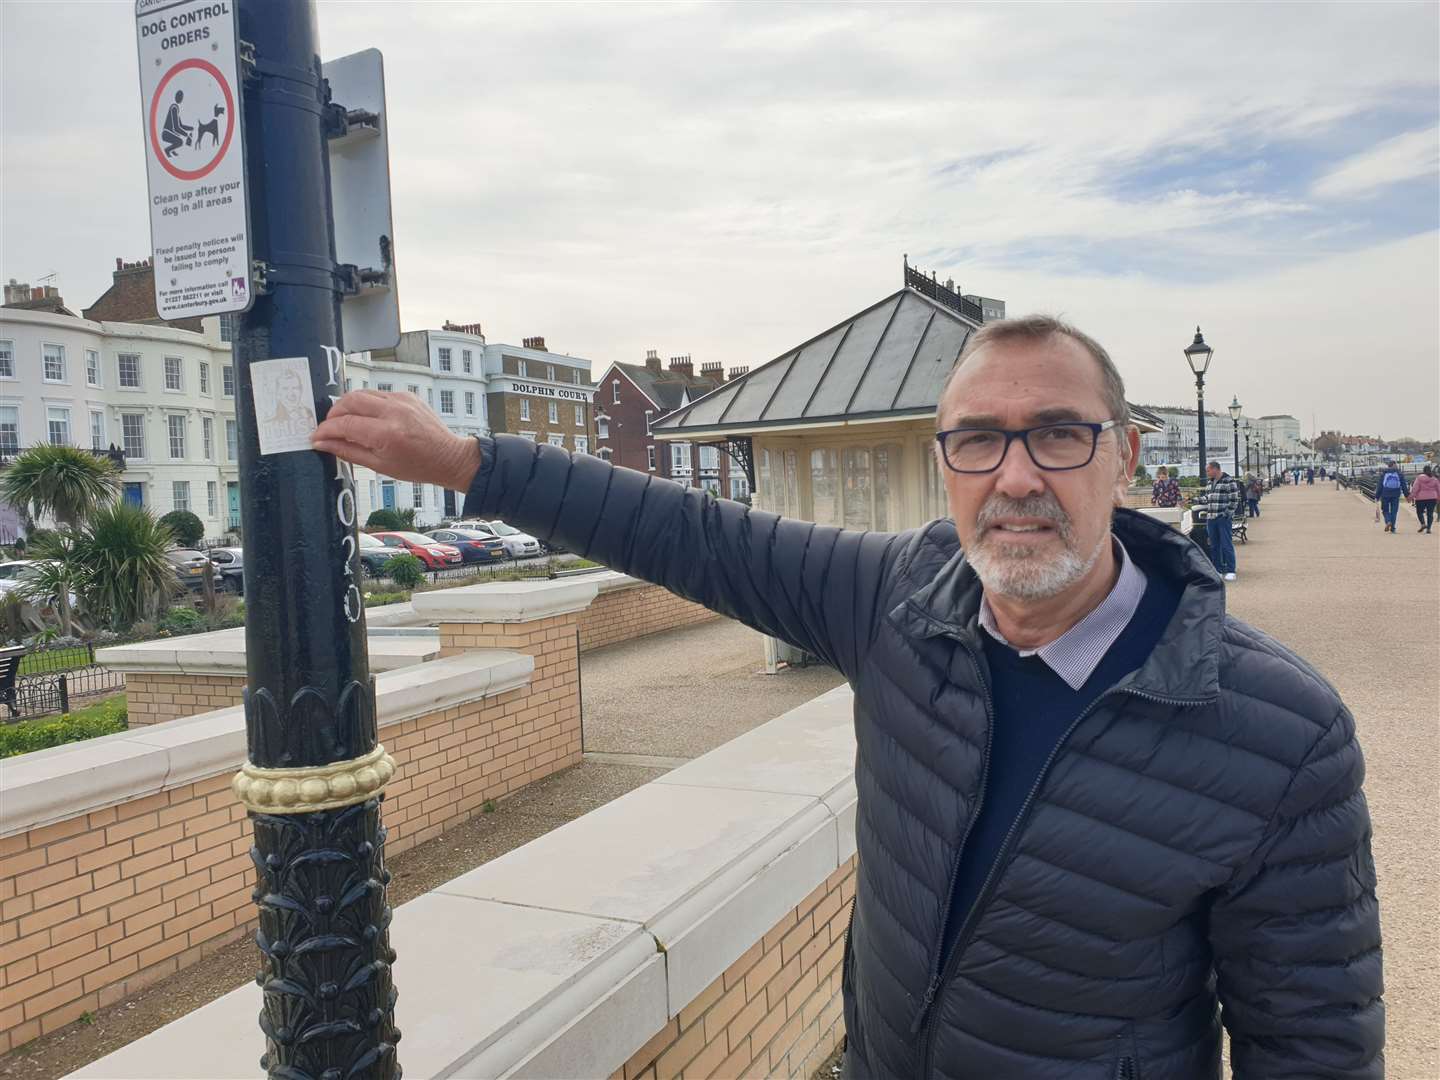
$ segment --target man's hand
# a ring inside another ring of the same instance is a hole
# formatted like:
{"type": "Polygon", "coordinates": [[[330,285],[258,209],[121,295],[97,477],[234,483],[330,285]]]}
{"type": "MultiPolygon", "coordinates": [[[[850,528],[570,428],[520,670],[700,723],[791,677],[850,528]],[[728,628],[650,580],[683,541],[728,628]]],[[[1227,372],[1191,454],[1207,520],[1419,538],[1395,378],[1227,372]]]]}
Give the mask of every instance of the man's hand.
{"type": "Polygon", "coordinates": [[[357,390],[342,395],[312,436],[313,448],[399,480],[432,483],[453,491],[467,491],[480,464],[480,449],[476,439],[453,434],[430,408],[412,394],[357,390]]]}

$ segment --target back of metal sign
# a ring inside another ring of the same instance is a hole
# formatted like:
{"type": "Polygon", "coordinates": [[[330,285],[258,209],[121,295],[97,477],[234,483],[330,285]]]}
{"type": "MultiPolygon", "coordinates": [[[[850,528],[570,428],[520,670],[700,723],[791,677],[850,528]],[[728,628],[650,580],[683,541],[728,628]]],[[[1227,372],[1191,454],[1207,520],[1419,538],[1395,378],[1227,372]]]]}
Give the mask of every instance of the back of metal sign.
{"type": "Polygon", "coordinates": [[[329,83],[333,102],[346,110],[347,132],[328,141],[337,262],[356,266],[358,290],[344,295],[341,310],[344,348],[349,352],[393,348],[399,341],[400,325],[391,203],[388,133],[382,54],[376,49],[369,49],[324,63],[323,74],[329,83]]]}

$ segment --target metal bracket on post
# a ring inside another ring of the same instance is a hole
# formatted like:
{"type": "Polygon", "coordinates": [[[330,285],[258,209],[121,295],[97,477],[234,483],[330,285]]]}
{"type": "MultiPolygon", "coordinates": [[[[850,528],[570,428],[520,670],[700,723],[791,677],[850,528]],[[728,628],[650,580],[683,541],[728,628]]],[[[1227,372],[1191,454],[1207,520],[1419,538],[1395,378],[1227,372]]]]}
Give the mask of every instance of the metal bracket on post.
{"type": "Polygon", "coordinates": [[[238,60],[242,69],[242,77],[247,81],[252,81],[259,78],[259,74],[255,48],[252,42],[241,40],[237,43],[238,60]]]}
{"type": "Polygon", "coordinates": [[[252,265],[252,284],[255,295],[261,296],[269,294],[271,281],[269,264],[262,260],[253,260],[252,265]]]}

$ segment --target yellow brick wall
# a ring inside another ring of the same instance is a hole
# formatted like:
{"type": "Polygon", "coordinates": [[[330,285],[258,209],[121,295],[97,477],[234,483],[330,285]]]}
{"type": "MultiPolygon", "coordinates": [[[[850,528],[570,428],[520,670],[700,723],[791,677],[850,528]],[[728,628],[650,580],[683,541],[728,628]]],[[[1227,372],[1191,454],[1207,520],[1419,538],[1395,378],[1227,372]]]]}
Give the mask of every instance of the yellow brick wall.
{"type": "Polygon", "coordinates": [[[127,709],[129,727],[143,726],[241,704],[246,680],[245,676],[223,676],[176,673],[131,672],[126,674],[127,709]]]}
{"type": "Polygon", "coordinates": [[[854,886],[854,857],[781,920],[614,1073],[610,1080],[671,1080],[676,1077],[733,1080],[740,1078],[801,1078],[807,1080],[838,1046],[843,1033],[841,990],[841,962],[854,886]]]}
{"type": "Polygon", "coordinates": [[[634,638],[718,617],[706,608],[683,599],[658,586],[646,584],[602,593],[579,618],[580,651],[584,652],[634,638]]]}
{"type": "MultiPolygon", "coordinates": [[[[0,840],[0,1054],[176,972],[254,928],[250,823],[230,790],[230,772],[0,840]]],[[[537,657],[531,684],[490,698],[385,726],[380,738],[397,761],[397,775],[386,790],[384,816],[391,855],[424,842],[482,812],[484,804],[582,760],[574,615],[514,626],[505,647],[522,649],[537,657]]]]}

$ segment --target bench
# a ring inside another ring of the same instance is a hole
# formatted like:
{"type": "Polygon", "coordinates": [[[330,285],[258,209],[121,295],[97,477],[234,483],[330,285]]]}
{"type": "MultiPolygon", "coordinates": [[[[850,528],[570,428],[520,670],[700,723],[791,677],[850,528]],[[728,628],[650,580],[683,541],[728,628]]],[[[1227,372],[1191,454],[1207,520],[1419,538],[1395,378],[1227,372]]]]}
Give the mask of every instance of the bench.
{"type": "Polygon", "coordinates": [[[20,666],[28,650],[22,646],[0,648],[0,700],[9,710],[11,719],[19,717],[16,702],[16,684],[20,666]]]}

